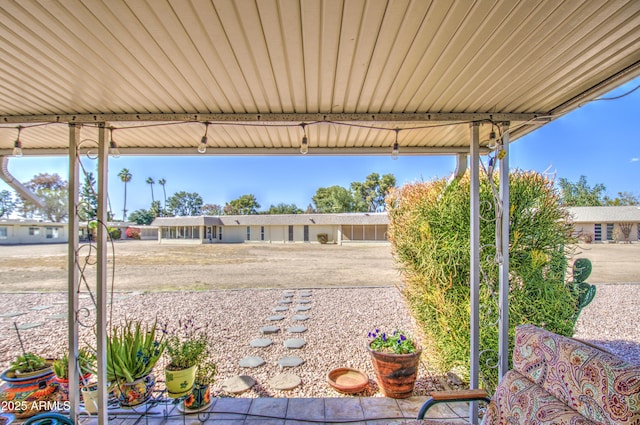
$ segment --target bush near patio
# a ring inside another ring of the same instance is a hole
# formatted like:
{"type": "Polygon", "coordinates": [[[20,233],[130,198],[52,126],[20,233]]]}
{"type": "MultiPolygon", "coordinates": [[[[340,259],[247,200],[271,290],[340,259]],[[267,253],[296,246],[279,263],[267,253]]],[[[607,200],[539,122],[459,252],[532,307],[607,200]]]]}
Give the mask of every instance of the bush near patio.
{"type": "MultiPolygon", "coordinates": [[[[403,290],[414,315],[419,322],[426,339],[429,362],[442,372],[454,370],[461,378],[468,380],[470,360],[470,180],[468,172],[462,179],[449,185],[445,179],[406,185],[393,191],[387,199],[390,222],[389,235],[395,260],[405,282],[403,290]]],[[[565,336],[572,336],[577,314],[577,298],[565,282],[569,250],[572,243],[572,226],[566,211],[561,208],[552,181],[534,172],[515,171],[510,174],[511,207],[510,212],[510,280],[509,301],[511,353],[515,324],[531,323],[565,336]]],[[[487,173],[480,173],[480,218],[481,306],[481,376],[485,387],[492,390],[497,384],[497,370],[486,363],[496,365],[498,341],[498,266],[495,260],[495,214],[492,190],[487,173]]],[[[496,190],[498,185],[497,176],[493,176],[496,190]]]]}

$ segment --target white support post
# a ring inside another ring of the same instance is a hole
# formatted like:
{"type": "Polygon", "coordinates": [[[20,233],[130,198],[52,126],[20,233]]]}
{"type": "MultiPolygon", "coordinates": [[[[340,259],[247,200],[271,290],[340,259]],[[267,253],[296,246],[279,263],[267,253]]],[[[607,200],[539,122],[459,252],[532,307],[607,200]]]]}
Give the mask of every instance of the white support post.
{"type": "Polygon", "coordinates": [[[96,331],[97,343],[98,383],[98,425],[107,425],[108,420],[107,411],[107,403],[108,397],[106,371],[106,358],[107,350],[106,337],[107,319],[106,315],[107,293],[107,206],[108,145],[106,134],[105,123],[100,123],[98,137],[98,163],[97,194],[98,202],[97,219],[98,223],[96,227],[97,235],[97,307],[96,311],[97,319],[97,327],[96,331]]]}
{"type": "Polygon", "coordinates": [[[510,224],[509,157],[509,137],[508,126],[506,126],[503,137],[502,145],[502,149],[499,172],[500,198],[502,209],[501,223],[496,223],[496,226],[501,225],[501,248],[502,260],[499,266],[499,309],[500,313],[499,328],[499,357],[498,372],[499,380],[501,380],[508,370],[509,365],[509,317],[508,313],[509,303],[509,258],[510,224]]]}
{"type": "MultiPolygon", "coordinates": [[[[479,123],[471,123],[470,148],[470,225],[470,256],[470,300],[471,304],[470,331],[470,357],[471,361],[470,370],[470,389],[479,389],[479,349],[480,345],[479,314],[480,258],[480,217],[479,148],[479,123]]],[[[477,401],[470,404],[469,423],[477,424],[478,412],[477,401]]]]}
{"type": "Polygon", "coordinates": [[[69,124],[69,177],[68,200],[68,329],[68,344],[69,398],[70,403],[69,416],[73,423],[79,423],[79,373],[75,363],[78,356],[79,335],[77,318],[78,304],[78,298],[77,287],[79,274],[76,262],[79,243],[78,237],[79,231],[79,222],[77,214],[77,208],[79,201],[79,163],[77,155],[77,148],[80,142],[80,126],[76,124],[69,124]]]}

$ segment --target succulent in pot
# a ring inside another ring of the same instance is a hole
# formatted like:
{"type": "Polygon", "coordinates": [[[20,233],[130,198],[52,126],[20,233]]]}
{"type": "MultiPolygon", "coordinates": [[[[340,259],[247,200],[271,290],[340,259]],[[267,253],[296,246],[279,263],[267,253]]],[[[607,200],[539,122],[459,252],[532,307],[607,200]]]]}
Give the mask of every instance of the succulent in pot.
{"type": "Polygon", "coordinates": [[[21,419],[29,417],[47,410],[49,404],[40,402],[46,402],[57,401],[57,387],[53,385],[54,373],[51,366],[52,362],[32,353],[26,352],[16,358],[9,368],[2,373],[1,378],[4,382],[0,387],[0,401],[5,412],[14,414],[16,418],[21,419]]]}
{"type": "Polygon", "coordinates": [[[162,334],[158,337],[156,322],[149,326],[144,327],[140,321],[126,321],[121,327],[114,326],[111,334],[107,339],[107,380],[115,385],[115,391],[122,406],[133,406],[143,403],[148,400],[155,384],[155,378],[151,372],[165,349],[166,343],[162,334]]]}
{"type": "MultiPolygon", "coordinates": [[[[55,380],[59,387],[61,400],[68,400],[69,388],[69,360],[68,353],[65,353],[61,358],[53,361],[53,369],[56,377],[55,380]]],[[[77,362],[76,362],[80,376],[79,375],[80,386],[87,382],[96,368],[95,354],[87,348],[81,348],[78,353],[77,362]]]]}
{"type": "Polygon", "coordinates": [[[211,402],[210,387],[214,382],[217,369],[217,365],[212,359],[208,358],[200,363],[197,367],[195,382],[190,394],[185,398],[184,403],[185,410],[199,410],[206,409],[211,402]]]}

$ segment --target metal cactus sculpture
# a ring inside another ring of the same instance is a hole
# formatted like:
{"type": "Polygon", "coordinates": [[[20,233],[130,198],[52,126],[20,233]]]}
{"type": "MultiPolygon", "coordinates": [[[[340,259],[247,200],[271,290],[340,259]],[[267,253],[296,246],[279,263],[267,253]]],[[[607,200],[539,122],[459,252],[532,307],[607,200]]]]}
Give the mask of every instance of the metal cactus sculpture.
{"type": "Polygon", "coordinates": [[[582,309],[588,305],[593,299],[596,293],[596,287],[586,282],[586,279],[590,276],[592,269],[592,264],[590,260],[585,258],[577,258],[573,264],[573,280],[570,284],[570,288],[577,298],[577,309],[574,316],[576,321],[582,309]]]}

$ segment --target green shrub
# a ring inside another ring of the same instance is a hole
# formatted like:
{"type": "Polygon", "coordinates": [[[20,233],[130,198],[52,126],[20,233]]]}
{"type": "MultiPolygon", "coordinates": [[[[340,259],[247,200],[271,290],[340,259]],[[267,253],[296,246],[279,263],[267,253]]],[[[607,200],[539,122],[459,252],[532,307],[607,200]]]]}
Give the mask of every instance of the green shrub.
{"type": "Polygon", "coordinates": [[[111,228],[111,226],[108,230],[109,235],[112,240],[118,240],[121,238],[122,234],[122,230],[118,228],[111,228]]]}
{"type": "MultiPolygon", "coordinates": [[[[390,219],[389,235],[394,255],[405,282],[404,291],[410,306],[427,339],[429,361],[443,372],[453,370],[467,373],[461,377],[468,380],[470,327],[470,182],[468,175],[448,186],[445,179],[406,185],[390,194],[386,201],[390,219]]],[[[567,246],[574,242],[571,235],[572,227],[566,211],[560,208],[553,182],[536,173],[517,171],[510,175],[511,208],[508,216],[511,222],[510,241],[510,282],[509,301],[511,353],[516,324],[531,323],[563,335],[572,336],[577,308],[576,298],[565,282],[567,266],[567,246]]],[[[481,174],[480,195],[480,235],[482,280],[480,289],[481,315],[480,367],[485,386],[492,389],[497,382],[497,369],[489,367],[497,363],[498,331],[498,265],[495,261],[495,215],[492,188],[486,174],[481,174]]],[[[497,176],[493,178],[497,187],[497,176]]]]}
{"type": "Polygon", "coordinates": [[[317,235],[317,239],[319,243],[323,244],[327,244],[328,242],[328,234],[324,233],[320,233],[318,234],[317,235]]]}

